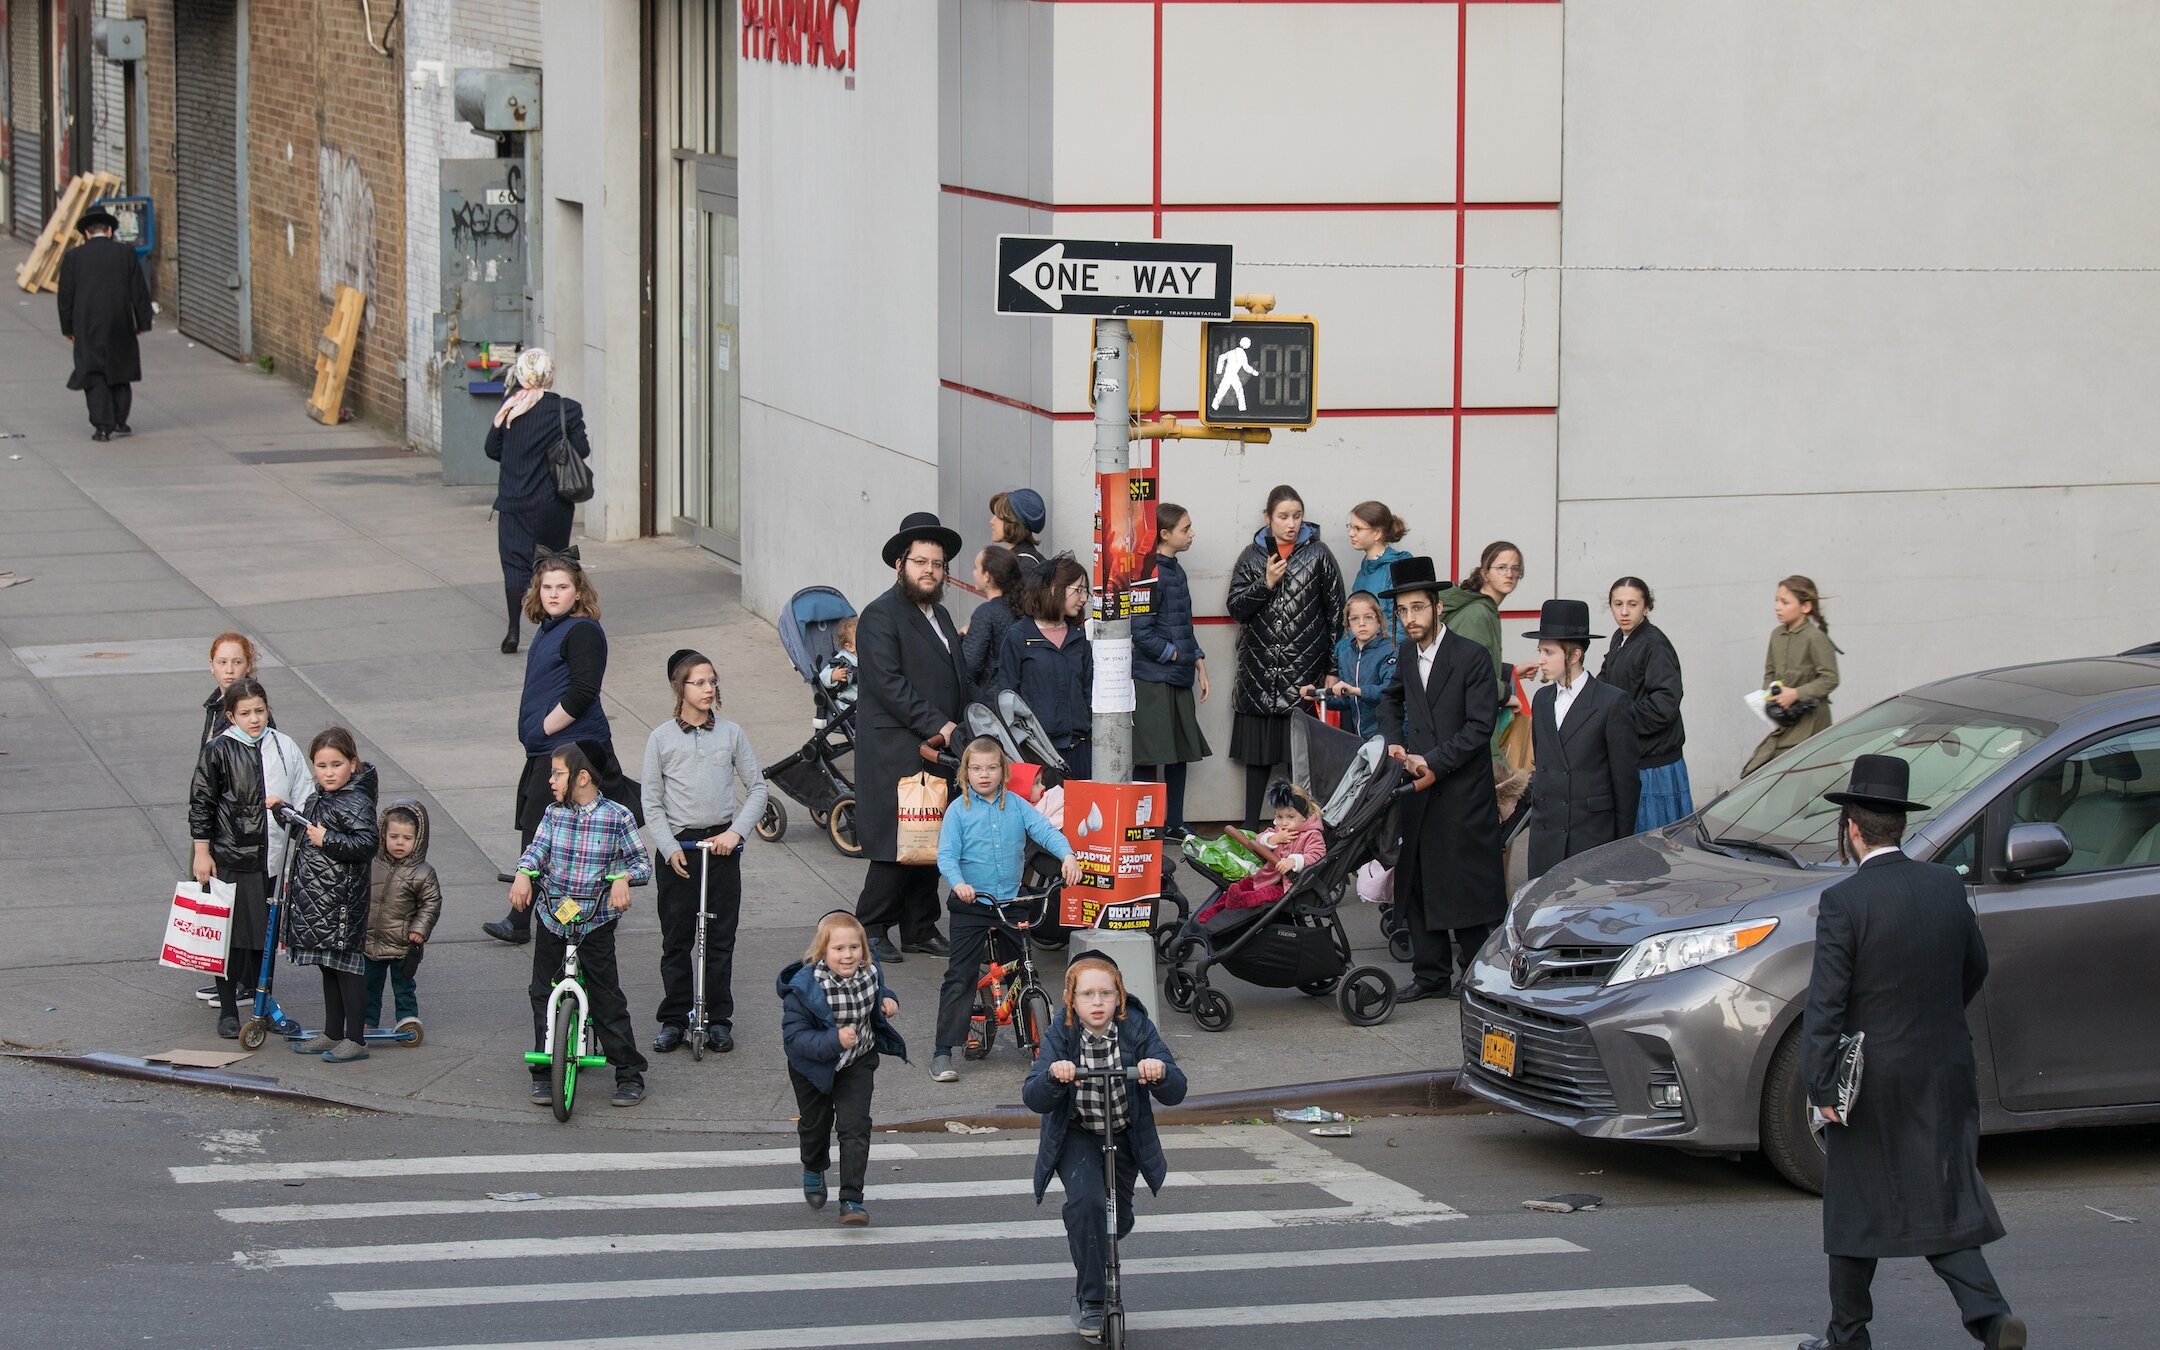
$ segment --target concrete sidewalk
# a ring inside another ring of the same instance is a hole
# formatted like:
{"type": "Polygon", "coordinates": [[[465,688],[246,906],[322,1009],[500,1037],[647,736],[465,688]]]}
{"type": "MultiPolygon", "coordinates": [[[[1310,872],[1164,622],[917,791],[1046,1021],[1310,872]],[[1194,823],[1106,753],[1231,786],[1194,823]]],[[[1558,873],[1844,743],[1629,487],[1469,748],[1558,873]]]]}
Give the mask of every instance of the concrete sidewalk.
{"type": "MultiPolygon", "coordinates": [[[[418,795],[433,812],[432,860],[446,884],[446,912],[419,977],[427,1043],[337,1068],[272,1045],[234,1067],[332,1098],[403,1110],[539,1118],[523,1101],[529,958],[477,933],[505,908],[495,874],[516,856],[509,790],[523,762],[513,725],[524,660],[497,652],[502,616],[489,490],[441,486],[438,460],[406,454],[394,435],[364,424],[322,428],[305,417],[301,388],[193,345],[164,318],[146,340],[130,439],[93,444],[48,297],[9,291],[0,308],[0,514],[0,569],[30,580],[0,591],[0,857],[7,881],[0,888],[0,1040],[22,1046],[131,1054],[222,1048],[193,980],[150,959],[189,844],[184,808],[213,633],[233,626],[253,634],[275,661],[263,673],[280,725],[301,741],[332,721],[352,728],[390,796],[418,795]]],[[[768,764],[807,736],[810,699],[767,624],[739,607],[737,578],[709,554],[669,538],[616,545],[579,541],[603,603],[611,657],[605,699],[619,752],[634,772],[648,729],[670,711],[664,657],[687,645],[716,659],[727,715],[743,724],[768,764]]],[[[793,1114],[771,983],[826,909],[852,906],[861,875],[795,807],[788,838],[747,852],[734,1055],[654,1057],[648,1101],[636,1111],[580,1113],[588,1126],[783,1128],[793,1114]]],[[[1453,1003],[1414,1004],[1377,1029],[1348,1028],[1328,1001],[1229,983],[1237,1025],[1216,1036],[1157,1006],[1163,1027],[1202,1092],[1441,1068],[1460,1058],[1453,1003]]],[[[918,956],[891,970],[915,1061],[880,1073],[879,1116],[971,1115],[1014,1102],[1023,1066],[1009,1044],[949,1086],[925,1075],[940,961],[918,956]]],[[[644,1041],[658,996],[658,941],[650,890],[642,890],[623,927],[624,980],[644,1041]]],[[[287,1008],[315,1023],[321,1012],[318,976],[286,966],[279,975],[287,1008]]],[[[1350,915],[1361,959],[1389,964],[1371,913],[1350,915]]],[[[0,261],[11,270],[23,250],[7,242],[0,261]]]]}

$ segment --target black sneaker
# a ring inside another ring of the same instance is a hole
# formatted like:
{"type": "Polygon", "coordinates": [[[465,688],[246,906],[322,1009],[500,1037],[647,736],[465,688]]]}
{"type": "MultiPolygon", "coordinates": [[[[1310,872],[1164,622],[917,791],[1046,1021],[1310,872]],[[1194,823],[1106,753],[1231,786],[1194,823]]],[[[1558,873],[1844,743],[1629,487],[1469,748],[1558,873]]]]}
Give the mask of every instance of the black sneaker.
{"type": "Polygon", "coordinates": [[[616,1107],[635,1107],[645,1098],[645,1086],[641,1080],[631,1079],[618,1082],[610,1104],[616,1107]]]}
{"type": "Polygon", "coordinates": [[[217,1034],[220,1038],[230,1040],[237,1040],[239,1036],[239,1023],[236,1015],[221,1015],[218,1021],[216,1029],[217,1034]]]}
{"type": "Polygon", "coordinates": [[[531,1089],[531,1100],[534,1105],[546,1107],[552,1105],[552,1085],[548,1079],[533,1078],[531,1089]]]}
{"type": "Polygon", "coordinates": [[[521,931],[505,920],[499,920],[481,924],[481,930],[485,935],[513,945],[524,945],[530,941],[530,930],[521,931]]]}

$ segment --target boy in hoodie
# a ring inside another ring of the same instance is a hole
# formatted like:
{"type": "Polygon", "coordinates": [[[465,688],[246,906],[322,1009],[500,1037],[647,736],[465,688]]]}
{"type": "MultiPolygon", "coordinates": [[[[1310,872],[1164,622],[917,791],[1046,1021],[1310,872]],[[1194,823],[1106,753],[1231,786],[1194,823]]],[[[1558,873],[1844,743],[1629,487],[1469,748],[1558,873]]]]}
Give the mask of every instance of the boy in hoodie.
{"type": "Polygon", "coordinates": [[[428,819],[425,807],[416,801],[398,801],[384,810],[380,822],[381,849],[371,865],[371,897],[365,941],[366,1025],[379,1026],[384,984],[391,985],[399,1032],[421,1030],[415,979],[426,941],[441,914],[442,894],[438,876],[427,860],[428,819]]]}

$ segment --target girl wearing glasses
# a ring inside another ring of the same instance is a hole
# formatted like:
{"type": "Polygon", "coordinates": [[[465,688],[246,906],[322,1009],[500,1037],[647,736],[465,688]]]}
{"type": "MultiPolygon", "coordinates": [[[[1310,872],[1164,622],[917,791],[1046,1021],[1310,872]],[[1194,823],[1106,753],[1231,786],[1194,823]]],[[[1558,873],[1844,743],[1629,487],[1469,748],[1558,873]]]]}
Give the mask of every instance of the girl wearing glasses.
{"type": "Polygon", "coordinates": [[[1091,776],[1092,685],[1093,665],[1086,625],[1090,588],[1087,572],[1069,555],[1060,555],[1034,568],[1021,595],[1020,616],[1006,632],[994,681],[996,691],[1015,690],[1026,701],[1066,761],[1071,778],[1086,780],[1091,776]]]}
{"type": "Polygon", "coordinates": [[[1503,539],[1486,545],[1476,570],[1439,596],[1445,628],[1486,648],[1492,659],[1496,680],[1500,682],[1501,707],[1492,740],[1496,750],[1516,710],[1512,704],[1509,670],[1501,655],[1500,611],[1525,576],[1524,556],[1519,547],[1503,539]]]}
{"type": "Polygon", "coordinates": [[[662,985],[654,1052],[670,1053],[684,1044],[693,1001],[692,961],[702,876],[707,920],[704,973],[708,1008],[705,1048],[719,1054],[732,1050],[732,964],[741,910],[741,848],[767,805],[768,789],[755,753],[740,726],[720,717],[715,666],[701,654],[684,648],[671,655],[666,671],[674,693],[674,714],[649,734],[641,775],[645,826],[654,846],[657,908],[662,934],[662,985]]]}

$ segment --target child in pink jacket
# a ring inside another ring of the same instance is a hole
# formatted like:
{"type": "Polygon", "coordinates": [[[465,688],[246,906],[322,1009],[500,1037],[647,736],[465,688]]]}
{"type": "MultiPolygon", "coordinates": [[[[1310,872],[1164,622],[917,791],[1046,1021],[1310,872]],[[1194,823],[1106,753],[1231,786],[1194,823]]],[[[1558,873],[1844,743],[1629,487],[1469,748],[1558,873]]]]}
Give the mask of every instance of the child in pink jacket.
{"type": "Polygon", "coordinates": [[[1276,862],[1233,884],[1197,915],[1196,922],[1203,923],[1223,911],[1267,906],[1280,898],[1288,889],[1295,874],[1320,861],[1327,849],[1319,806],[1303,791],[1287,780],[1277,779],[1269,784],[1264,801],[1272,812],[1274,827],[1260,835],[1258,841],[1277,854],[1276,862]]]}

